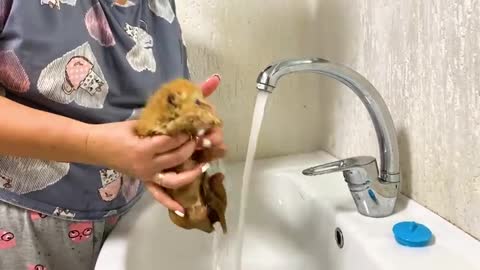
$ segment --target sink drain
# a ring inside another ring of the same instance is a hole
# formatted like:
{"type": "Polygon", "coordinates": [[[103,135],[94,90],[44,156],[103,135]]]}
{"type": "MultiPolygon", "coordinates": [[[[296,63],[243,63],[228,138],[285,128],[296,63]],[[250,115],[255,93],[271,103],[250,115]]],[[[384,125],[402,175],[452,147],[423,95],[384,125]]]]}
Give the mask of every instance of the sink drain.
{"type": "Polygon", "coordinates": [[[344,239],[343,234],[341,229],[337,227],[335,230],[335,240],[337,244],[337,245],[339,248],[343,248],[344,244],[344,239]]]}

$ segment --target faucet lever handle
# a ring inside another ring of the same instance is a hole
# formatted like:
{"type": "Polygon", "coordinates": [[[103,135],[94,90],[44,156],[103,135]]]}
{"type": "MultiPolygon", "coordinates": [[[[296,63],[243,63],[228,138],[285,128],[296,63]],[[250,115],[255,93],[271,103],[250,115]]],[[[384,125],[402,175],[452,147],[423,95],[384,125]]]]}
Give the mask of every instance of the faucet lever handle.
{"type": "Polygon", "coordinates": [[[375,158],[370,156],[356,156],[358,157],[353,157],[316,166],[308,168],[302,171],[303,175],[311,176],[320,175],[338,172],[343,172],[344,177],[347,182],[351,184],[364,184],[375,179],[379,176],[378,170],[377,163],[375,158]]]}

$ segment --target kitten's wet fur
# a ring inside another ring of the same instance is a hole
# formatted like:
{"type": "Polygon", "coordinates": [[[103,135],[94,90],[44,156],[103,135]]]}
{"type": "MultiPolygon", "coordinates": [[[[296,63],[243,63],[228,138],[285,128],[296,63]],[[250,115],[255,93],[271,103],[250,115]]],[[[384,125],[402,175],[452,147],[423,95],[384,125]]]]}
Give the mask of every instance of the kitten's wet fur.
{"type": "MultiPolygon", "coordinates": [[[[181,133],[187,134],[194,138],[203,131],[207,131],[214,127],[221,127],[222,123],[204,97],[200,88],[188,80],[182,79],[176,79],[164,85],[151,96],[140,116],[135,132],[140,136],[166,135],[171,136],[181,133]]],[[[169,209],[169,218],[177,225],[186,229],[198,229],[210,234],[214,229],[213,224],[220,222],[223,232],[228,232],[225,217],[227,202],[226,192],[223,184],[224,176],[221,172],[209,176],[206,171],[191,183],[178,189],[165,189],[167,193],[185,209],[185,217],[180,217],[169,209]]],[[[217,149],[203,149],[195,152],[191,158],[181,165],[169,170],[179,172],[193,168],[202,162],[207,162],[215,158],[223,157],[224,152],[219,153],[217,149]]]]}

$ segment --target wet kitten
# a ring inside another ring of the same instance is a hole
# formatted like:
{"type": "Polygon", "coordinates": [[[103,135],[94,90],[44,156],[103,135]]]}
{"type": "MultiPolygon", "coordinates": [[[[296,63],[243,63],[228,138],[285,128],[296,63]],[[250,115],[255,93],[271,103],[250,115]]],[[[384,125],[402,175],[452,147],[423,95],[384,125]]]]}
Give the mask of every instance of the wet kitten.
{"type": "MultiPolygon", "coordinates": [[[[187,80],[178,79],[164,85],[151,96],[140,116],[136,129],[136,133],[141,136],[167,135],[171,136],[181,133],[189,134],[193,138],[201,135],[213,127],[221,126],[222,122],[215,114],[214,110],[206,101],[199,87],[187,80]]],[[[181,217],[169,210],[170,219],[177,225],[186,229],[198,229],[208,233],[214,230],[213,223],[220,222],[224,233],[228,232],[225,217],[227,202],[226,192],[223,183],[224,176],[220,172],[210,176],[205,172],[196,179],[192,183],[178,189],[166,189],[167,193],[185,209],[185,216],[181,217]]],[[[213,156],[218,157],[218,149],[203,149],[194,153],[192,157],[183,164],[171,169],[178,172],[195,167],[199,162],[209,162],[213,156]]]]}

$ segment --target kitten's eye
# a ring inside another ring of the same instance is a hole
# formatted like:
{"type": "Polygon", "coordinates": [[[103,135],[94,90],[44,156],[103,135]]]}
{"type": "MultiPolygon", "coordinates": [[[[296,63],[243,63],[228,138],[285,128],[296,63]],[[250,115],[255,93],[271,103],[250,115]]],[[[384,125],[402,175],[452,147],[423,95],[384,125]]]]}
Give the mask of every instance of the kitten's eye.
{"type": "Polygon", "coordinates": [[[168,103],[174,106],[176,106],[175,100],[175,96],[173,94],[169,94],[167,98],[168,103]]]}
{"type": "Polygon", "coordinates": [[[69,232],[69,238],[73,239],[79,236],[80,235],[79,231],[75,230],[73,230],[69,232]]]}
{"type": "Polygon", "coordinates": [[[7,242],[13,239],[14,239],[14,234],[10,232],[6,232],[8,233],[4,233],[0,238],[2,240],[7,242]]]}

